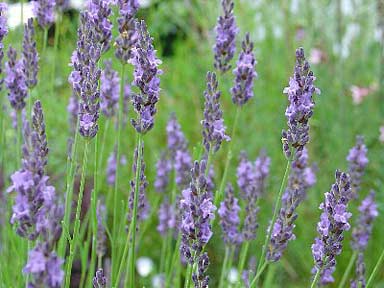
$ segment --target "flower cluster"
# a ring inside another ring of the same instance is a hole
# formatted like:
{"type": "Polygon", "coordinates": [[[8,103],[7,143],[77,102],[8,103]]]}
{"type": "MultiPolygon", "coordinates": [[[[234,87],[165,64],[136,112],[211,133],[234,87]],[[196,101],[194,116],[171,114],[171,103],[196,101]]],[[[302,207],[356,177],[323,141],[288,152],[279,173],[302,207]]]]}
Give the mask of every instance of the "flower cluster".
{"type": "Polygon", "coordinates": [[[102,113],[107,117],[111,117],[115,115],[118,106],[119,96],[120,91],[119,88],[120,78],[117,72],[112,69],[112,64],[111,60],[106,60],[104,63],[104,69],[101,74],[100,81],[100,104],[102,113]]]}
{"type": "Polygon", "coordinates": [[[253,53],[254,44],[250,39],[249,33],[246,33],[245,39],[242,43],[242,52],[240,53],[236,68],[232,71],[235,76],[234,85],[231,89],[232,99],[233,103],[240,106],[248,102],[253,96],[253,87],[254,79],[258,76],[255,70],[255,66],[257,62],[253,53]]]}
{"type": "MultiPolygon", "coordinates": [[[[115,184],[116,179],[117,159],[116,160],[117,154],[115,150],[110,154],[109,158],[108,156],[106,172],[107,180],[106,178],[108,186],[114,186],[115,184]]],[[[123,154],[120,158],[120,164],[124,166],[125,165],[127,164],[127,161],[125,156],[123,154]]]]}
{"type": "Polygon", "coordinates": [[[340,254],[342,250],[343,232],[350,229],[350,225],[348,221],[352,214],[347,211],[347,205],[350,198],[351,189],[350,185],[351,181],[349,175],[337,170],[335,174],[336,182],[332,186],[330,192],[326,192],[324,202],[320,205],[320,209],[323,210],[317,228],[319,235],[312,246],[312,252],[315,264],[313,271],[315,273],[320,273],[320,284],[325,285],[334,281],[332,275],[335,270],[336,262],[335,257],[340,254]]]}
{"type": "Polygon", "coordinates": [[[367,155],[368,150],[364,142],[364,138],[361,136],[356,136],[356,145],[352,148],[351,148],[347,157],[348,165],[348,172],[351,177],[351,196],[354,200],[358,197],[358,193],[361,187],[361,179],[365,171],[365,169],[369,161],[367,155]]]}
{"type": "Polygon", "coordinates": [[[309,140],[309,124],[308,122],[313,113],[314,102],[312,96],[315,93],[320,94],[320,90],[314,86],[315,77],[313,73],[310,69],[310,64],[306,61],[303,48],[298,48],[296,51],[296,63],[293,77],[290,78],[289,87],[284,88],[283,93],[288,95],[289,104],[286,110],[285,115],[287,119],[288,130],[282,132],[283,150],[287,158],[291,158],[292,148],[297,151],[302,150],[309,140]]]}
{"type": "Polygon", "coordinates": [[[107,248],[106,245],[107,242],[106,231],[103,223],[107,222],[106,221],[106,208],[104,204],[103,204],[99,201],[97,204],[96,214],[97,218],[97,233],[96,250],[96,254],[100,260],[106,253],[107,248]]]}
{"type": "Polygon", "coordinates": [[[168,198],[166,197],[160,206],[159,209],[158,213],[159,223],[157,227],[157,231],[163,236],[164,236],[168,233],[167,232],[175,228],[176,226],[176,215],[174,206],[170,204],[168,198]]]}
{"type": "Polygon", "coordinates": [[[201,122],[203,130],[202,132],[203,138],[203,144],[207,152],[212,151],[216,153],[219,149],[223,140],[230,141],[230,137],[225,134],[226,127],[225,127],[219,100],[221,95],[220,91],[218,91],[218,83],[216,75],[214,72],[208,72],[206,78],[207,86],[204,92],[205,101],[204,118],[201,122]]]}
{"type": "Polygon", "coordinates": [[[215,57],[214,67],[224,73],[230,69],[231,69],[231,65],[229,63],[234,56],[236,48],[236,37],[238,30],[233,12],[234,4],[233,0],[222,0],[221,3],[223,10],[224,14],[218,18],[217,25],[215,29],[216,33],[216,40],[215,44],[213,48],[214,52],[214,59],[215,57]]]}
{"type": "Polygon", "coordinates": [[[27,87],[31,89],[37,85],[38,64],[39,58],[36,45],[35,36],[35,31],[33,23],[33,18],[29,18],[27,24],[26,22],[24,30],[23,49],[23,61],[24,69],[26,80],[27,87]]]}
{"type": "Polygon", "coordinates": [[[152,42],[153,40],[148,33],[146,25],[144,21],[136,22],[136,28],[138,35],[138,43],[132,51],[133,55],[129,62],[134,65],[134,79],[133,84],[140,89],[139,93],[134,94],[132,100],[134,109],[137,114],[137,119],[131,119],[131,123],[138,133],[144,134],[151,130],[154,124],[154,116],[156,112],[156,104],[159,100],[160,87],[160,80],[158,76],[163,72],[157,67],[162,63],[156,56],[156,51],[153,46],[152,42]]]}
{"type": "Polygon", "coordinates": [[[314,185],[316,181],[316,177],[312,168],[308,166],[308,153],[306,147],[302,150],[297,152],[297,157],[291,164],[291,172],[288,179],[288,184],[282,198],[282,206],[280,209],[277,220],[274,224],[266,256],[267,260],[275,262],[280,259],[288,244],[288,242],[295,239],[295,235],[292,233],[295,226],[294,221],[297,219],[298,215],[295,211],[299,204],[305,199],[308,188],[314,185]]]}
{"type": "Polygon", "coordinates": [[[54,16],[55,0],[35,0],[37,1],[33,1],[33,12],[38,21],[38,24],[44,29],[48,29],[54,22],[54,16]]]}
{"type": "Polygon", "coordinates": [[[106,288],[107,286],[107,280],[105,276],[104,277],[104,272],[101,268],[97,270],[96,273],[95,277],[93,279],[93,287],[96,288],[106,288]]]}
{"type": "Polygon", "coordinates": [[[156,179],[154,185],[156,191],[159,192],[165,192],[168,186],[170,178],[170,174],[172,170],[172,163],[170,159],[168,157],[167,153],[163,152],[160,157],[156,164],[156,172],[157,170],[156,179]]]}
{"type": "Polygon", "coordinates": [[[198,272],[193,274],[192,278],[196,287],[208,287],[208,282],[209,278],[205,275],[209,261],[207,253],[202,254],[203,248],[208,242],[212,235],[211,225],[210,222],[214,217],[214,212],[216,208],[213,204],[210,195],[207,191],[207,179],[205,175],[207,167],[206,168],[206,163],[203,159],[201,162],[195,162],[191,171],[191,180],[190,187],[182,191],[183,197],[180,203],[180,207],[183,212],[181,225],[182,241],[180,246],[180,250],[182,254],[191,266],[197,264],[198,268],[198,272]]]}
{"type": "MultiPolygon", "coordinates": [[[[3,38],[7,35],[8,31],[6,14],[7,10],[7,4],[3,2],[1,2],[0,5],[0,76],[2,73],[2,62],[4,57],[4,53],[3,48],[4,50],[3,42],[3,38]]],[[[3,78],[1,76],[0,81],[0,90],[1,90],[3,82],[3,78]]]]}

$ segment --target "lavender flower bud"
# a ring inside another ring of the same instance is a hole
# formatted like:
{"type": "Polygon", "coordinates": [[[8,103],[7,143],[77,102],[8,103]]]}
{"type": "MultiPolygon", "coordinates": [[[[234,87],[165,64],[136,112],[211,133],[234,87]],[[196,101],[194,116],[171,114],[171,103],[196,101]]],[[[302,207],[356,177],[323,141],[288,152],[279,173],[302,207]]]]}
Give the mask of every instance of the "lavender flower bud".
{"type": "Polygon", "coordinates": [[[238,32],[238,30],[233,12],[234,6],[233,0],[222,0],[221,3],[223,9],[224,15],[219,17],[217,21],[217,24],[215,29],[216,33],[216,42],[213,48],[215,56],[213,57],[215,58],[214,67],[224,73],[230,69],[231,69],[231,65],[229,63],[234,56],[236,48],[236,35],[238,32]]]}
{"type": "Polygon", "coordinates": [[[368,163],[367,153],[368,151],[366,146],[364,143],[364,138],[361,136],[356,136],[356,145],[352,148],[351,148],[347,157],[348,165],[348,172],[351,177],[351,195],[352,199],[356,199],[358,196],[358,192],[360,191],[361,181],[362,176],[364,175],[365,169],[368,163]]]}
{"type": "Polygon", "coordinates": [[[106,248],[107,250],[106,243],[107,241],[105,228],[103,223],[105,222],[106,214],[106,209],[105,205],[101,204],[99,200],[97,207],[96,213],[97,219],[97,234],[96,249],[96,253],[99,258],[103,257],[106,253],[106,248]]]}
{"type": "Polygon", "coordinates": [[[184,135],[182,131],[181,132],[181,127],[176,118],[175,114],[171,114],[169,121],[168,121],[166,129],[167,133],[167,145],[171,155],[171,158],[175,158],[175,155],[178,150],[186,151],[188,145],[184,135]]]}
{"type": "Polygon", "coordinates": [[[25,100],[28,95],[26,80],[26,77],[24,71],[24,67],[22,59],[17,60],[17,51],[10,46],[8,52],[8,62],[5,63],[6,74],[5,83],[8,90],[8,97],[12,108],[19,111],[23,109],[26,105],[25,100]]]}
{"type": "Polygon", "coordinates": [[[33,24],[33,18],[29,18],[27,24],[25,24],[24,32],[23,47],[23,59],[24,69],[26,80],[27,87],[31,89],[36,86],[37,82],[37,76],[39,68],[38,65],[39,58],[36,46],[35,34],[35,30],[33,24]]]}
{"type": "Polygon", "coordinates": [[[350,225],[347,220],[353,215],[347,211],[347,206],[349,199],[351,187],[350,186],[351,181],[349,175],[337,170],[336,173],[336,182],[332,186],[330,192],[326,192],[324,202],[320,205],[320,209],[323,211],[320,217],[320,221],[317,226],[317,230],[319,234],[312,246],[312,252],[315,264],[313,271],[313,274],[320,270],[320,284],[325,285],[334,281],[332,274],[335,271],[336,261],[335,257],[341,253],[342,249],[343,232],[350,229],[350,225]]]}
{"type": "Polygon", "coordinates": [[[95,277],[93,279],[93,287],[96,288],[106,288],[107,286],[107,280],[105,276],[104,277],[104,272],[101,268],[97,270],[96,273],[95,277]]]}
{"type": "Polygon", "coordinates": [[[228,183],[226,190],[225,199],[221,204],[218,213],[220,217],[220,222],[222,229],[224,242],[228,245],[234,245],[238,244],[241,240],[242,236],[239,231],[239,227],[240,221],[239,212],[241,209],[238,203],[238,198],[234,197],[234,193],[232,185],[228,183]]]}
{"type": "Polygon", "coordinates": [[[217,91],[218,83],[215,72],[208,72],[206,79],[207,83],[207,87],[204,93],[205,101],[204,118],[201,122],[203,130],[202,132],[203,138],[203,143],[205,148],[208,153],[212,148],[213,152],[217,152],[219,149],[223,140],[230,141],[230,137],[225,134],[226,127],[224,125],[224,121],[222,116],[222,112],[219,101],[221,92],[217,91]]]}
{"type": "Polygon", "coordinates": [[[157,173],[156,178],[154,185],[156,191],[161,193],[165,192],[169,183],[170,173],[172,169],[172,165],[171,161],[167,158],[167,154],[163,152],[160,157],[156,165],[156,169],[157,173]]]}
{"type": "Polygon", "coordinates": [[[253,96],[253,85],[254,79],[258,76],[255,70],[255,66],[257,62],[253,53],[254,44],[250,39],[249,33],[247,33],[245,39],[242,43],[242,52],[240,53],[236,68],[233,71],[234,76],[235,74],[234,85],[231,89],[232,99],[234,104],[241,106],[248,102],[253,96]]]}
{"type": "Polygon", "coordinates": [[[100,104],[102,113],[107,117],[111,117],[114,116],[118,107],[119,95],[120,92],[119,87],[120,79],[117,72],[112,69],[112,62],[113,61],[109,60],[104,61],[105,69],[101,72],[100,83],[101,81],[100,88],[100,104]]]}
{"type": "Polygon", "coordinates": [[[54,16],[55,0],[35,0],[37,1],[33,1],[33,12],[38,21],[38,24],[44,29],[46,29],[50,27],[54,22],[54,16]]]}
{"type": "Polygon", "coordinates": [[[157,231],[163,236],[165,236],[168,232],[169,231],[175,228],[176,224],[176,215],[174,207],[170,204],[166,196],[165,198],[160,206],[158,213],[159,223],[157,227],[157,231]]]}
{"type": "MultiPolygon", "coordinates": [[[[107,177],[107,183],[109,186],[113,186],[115,185],[116,177],[117,159],[115,158],[117,157],[116,152],[116,148],[110,155],[107,161],[106,175],[107,177]]],[[[120,165],[125,166],[126,164],[126,159],[124,155],[122,155],[120,159],[120,165]]]]}

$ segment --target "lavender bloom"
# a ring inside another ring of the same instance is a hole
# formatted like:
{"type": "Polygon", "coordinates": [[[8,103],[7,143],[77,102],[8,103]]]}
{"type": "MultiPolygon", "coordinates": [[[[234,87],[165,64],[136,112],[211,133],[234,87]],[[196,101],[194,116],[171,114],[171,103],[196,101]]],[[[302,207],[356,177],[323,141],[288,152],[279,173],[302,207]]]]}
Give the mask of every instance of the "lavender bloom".
{"type": "Polygon", "coordinates": [[[133,57],[132,52],[133,47],[135,47],[138,40],[138,34],[136,30],[135,15],[139,9],[139,5],[138,0],[117,0],[120,16],[117,21],[118,21],[118,26],[119,34],[115,41],[115,46],[116,48],[115,55],[124,65],[133,57]]]}
{"type": "Polygon", "coordinates": [[[106,288],[107,286],[107,280],[105,276],[104,277],[104,273],[103,269],[98,269],[94,278],[93,279],[93,287],[96,288],[106,288]]]}
{"type": "Polygon", "coordinates": [[[288,130],[282,132],[283,150],[287,158],[291,158],[292,149],[298,151],[302,150],[309,140],[309,126],[308,122],[313,113],[314,102],[311,96],[315,93],[320,95],[320,90],[314,86],[313,82],[314,82],[316,78],[310,69],[310,65],[306,60],[304,54],[304,49],[300,47],[296,51],[296,63],[293,77],[290,78],[289,87],[284,88],[283,93],[288,95],[289,104],[286,110],[285,115],[287,119],[288,130]]]}
{"type": "Polygon", "coordinates": [[[316,182],[311,178],[315,175],[306,169],[311,169],[308,165],[308,153],[306,148],[304,146],[303,150],[297,152],[295,160],[291,164],[291,172],[288,179],[288,184],[282,198],[282,207],[281,207],[276,221],[273,227],[271,237],[266,256],[267,260],[274,262],[278,261],[287,247],[289,241],[294,240],[295,236],[293,232],[295,225],[294,223],[298,216],[298,215],[295,211],[299,204],[305,199],[307,191],[316,182]],[[306,177],[308,173],[312,174],[310,178],[306,177]]]}
{"type": "Polygon", "coordinates": [[[215,72],[208,72],[206,79],[207,83],[207,87],[204,93],[205,101],[204,118],[201,122],[203,130],[202,132],[203,138],[203,143],[205,148],[207,152],[212,149],[214,153],[218,151],[223,140],[230,141],[230,137],[225,134],[226,127],[224,125],[224,121],[222,117],[222,112],[219,101],[221,92],[217,91],[218,83],[215,72]]]}
{"type": "Polygon", "coordinates": [[[35,0],[37,1],[33,1],[33,12],[38,21],[39,25],[44,29],[46,29],[50,27],[54,22],[54,16],[55,0],[35,0]]]}
{"type": "MultiPolygon", "coordinates": [[[[110,155],[107,161],[106,175],[107,177],[107,184],[110,186],[114,186],[116,179],[116,173],[117,161],[116,157],[117,157],[115,149],[110,155]]],[[[120,159],[120,164],[124,166],[125,164],[126,166],[126,159],[124,155],[122,155],[120,159]]]]}
{"type": "Polygon", "coordinates": [[[238,228],[240,223],[239,212],[241,209],[238,203],[238,198],[234,197],[234,193],[232,185],[228,183],[226,190],[225,199],[221,204],[218,213],[220,217],[220,222],[223,232],[223,236],[224,242],[228,245],[235,245],[240,242],[242,237],[240,232],[238,228]]]}
{"type": "Polygon", "coordinates": [[[119,94],[120,92],[119,87],[120,79],[117,72],[112,69],[112,60],[108,60],[104,62],[105,68],[101,73],[100,82],[101,82],[100,87],[100,100],[101,110],[103,114],[107,117],[112,117],[115,113],[116,109],[118,108],[119,94]]]}
{"type": "Polygon", "coordinates": [[[23,62],[21,59],[17,60],[17,53],[15,49],[10,46],[8,52],[8,61],[5,65],[6,72],[5,83],[8,90],[8,97],[11,105],[13,109],[20,111],[26,106],[25,99],[28,95],[26,81],[23,62]]]}
{"type": "Polygon", "coordinates": [[[320,271],[320,284],[325,285],[334,281],[332,274],[334,272],[336,265],[336,261],[335,257],[341,253],[342,249],[343,232],[350,229],[350,225],[347,220],[353,215],[347,211],[347,205],[350,198],[351,189],[350,185],[351,181],[349,175],[337,170],[335,175],[336,181],[332,186],[330,192],[326,192],[324,202],[320,205],[320,209],[323,211],[320,217],[320,221],[317,226],[317,230],[319,234],[312,246],[312,252],[315,264],[313,271],[314,274],[320,271]]]}
{"type": "Polygon", "coordinates": [[[181,127],[176,118],[175,114],[171,114],[169,121],[168,121],[166,129],[167,133],[168,149],[171,153],[171,157],[174,158],[177,151],[180,150],[186,151],[187,147],[187,142],[183,133],[181,130],[181,127]]]}
{"type": "Polygon", "coordinates": [[[369,162],[367,156],[368,151],[364,142],[364,138],[361,136],[356,136],[356,145],[352,148],[351,148],[347,157],[348,165],[349,163],[348,172],[351,177],[351,192],[352,190],[351,197],[354,199],[356,199],[360,190],[361,183],[361,179],[365,171],[365,168],[369,162]]]}
{"type": "Polygon", "coordinates": [[[39,58],[36,45],[35,35],[35,31],[33,23],[33,18],[29,18],[27,24],[25,24],[24,32],[23,47],[23,61],[24,69],[26,80],[27,87],[31,89],[37,85],[38,64],[39,58]]]}
{"type": "Polygon", "coordinates": [[[101,204],[99,200],[97,207],[96,213],[97,219],[97,234],[96,249],[96,253],[99,259],[103,257],[106,253],[106,248],[107,250],[106,243],[107,241],[105,228],[103,222],[105,222],[106,213],[106,209],[105,205],[101,204]]]}
{"type": "Polygon", "coordinates": [[[97,33],[90,13],[86,11],[80,14],[80,26],[78,30],[78,36],[77,47],[72,56],[71,62],[73,69],[68,81],[73,85],[73,90],[80,99],[81,101],[79,107],[79,131],[82,136],[88,138],[92,138],[97,134],[98,128],[97,121],[99,117],[99,111],[100,107],[99,98],[100,94],[98,84],[101,72],[97,65],[97,63],[101,56],[102,43],[98,42],[97,33]]]}
{"type": "Polygon", "coordinates": [[[159,223],[157,227],[157,231],[163,236],[164,236],[168,233],[167,232],[175,228],[176,224],[176,215],[174,207],[170,204],[167,198],[166,197],[160,206],[158,213],[159,223]]]}
{"type": "Polygon", "coordinates": [[[217,25],[215,29],[216,33],[216,42],[213,48],[215,56],[213,57],[215,58],[214,67],[224,73],[230,69],[231,69],[231,65],[229,63],[234,56],[236,48],[236,35],[238,32],[238,30],[233,12],[234,6],[233,0],[222,0],[221,3],[223,9],[224,15],[219,17],[217,21],[217,25]]]}
{"type": "Polygon", "coordinates": [[[183,198],[180,202],[180,208],[183,212],[181,224],[182,241],[180,247],[181,252],[190,265],[198,264],[198,274],[194,273],[192,277],[196,287],[206,287],[208,280],[207,276],[204,276],[208,263],[208,256],[205,254],[201,254],[203,248],[208,242],[212,235],[212,232],[210,222],[214,217],[214,211],[216,208],[213,204],[210,196],[207,190],[207,179],[205,175],[206,171],[206,163],[203,159],[200,163],[196,161],[191,171],[191,179],[190,187],[182,191],[183,198]]]}
{"type": "Polygon", "coordinates": [[[69,124],[71,132],[74,132],[76,129],[77,120],[79,112],[79,103],[78,98],[73,91],[69,99],[67,107],[67,111],[69,116],[69,124]]]}
{"type": "Polygon", "coordinates": [[[162,62],[156,58],[156,51],[153,46],[152,41],[153,41],[148,32],[144,21],[136,22],[136,29],[138,32],[138,39],[137,46],[132,51],[133,55],[129,62],[134,65],[134,79],[133,84],[140,89],[140,93],[134,94],[132,100],[134,108],[137,114],[137,119],[131,119],[131,123],[138,133],[144,134],[151,130],[154,124],[154,116],[157,111],[155,105],[159,100],[160,86],[160,80],[158,76],[163,73],[158,67],[162,62]]]}
{"type": "Polygon", "coordinates": [[[257,62],[253,53],[254,44],[250,39],[249,33],[247,33],[245,39],[242,43],[242,51],[239,57],[236,68],[233,71],[234,76],[235,74],[234,85],[231,89],[232,99],[234,104],[241,106],[248,102],[253,96],[253,84],[254,80],[257,76],[257,73],[255,71],[255,66],[257,62]]]}
{"type": "Polygon", "coordinates": [[[364,257],[363,253],[359,253],[358,256],[356,263],[355,273],[356,275],[356,279],[352,280],[351,283],[350,287],[353,288],[364,288],[366,287],[365,274],[365,268],[364,257]]]}
{"type": "Polygon", "coordinates": [[[56,0],[56,8],[60,11],[58,12],[62,13],[70,8],[70,0],[56,0]]]}
{"type": "MultiPolygon", "coordinates": [[[[0,4],[0,75],[3,73],[2,68],[3,68],[2,63],[4,57],[4,53],[3,48],[4,50],[3,42],[3,38],[7,35],[8,31],[6,13],[8,8],[6,3],[2,2],[0,4]]],[[[1,76],[0,81],[0,90],[1,92],[3,82],[3,78],[1,76]]]]}
{"type": "Polygon", "coordinates": [[[154,185],[156,191],[161,193],[166,191],[164,190],[166,190],[169,183],[169,181],[170,173],[172,169],[172,165],[171,161],[167,158],[167,154],[166,153],[162,153],[158,161],[157,160],[156,169],[157,173],[156,178],[154,185]]]}

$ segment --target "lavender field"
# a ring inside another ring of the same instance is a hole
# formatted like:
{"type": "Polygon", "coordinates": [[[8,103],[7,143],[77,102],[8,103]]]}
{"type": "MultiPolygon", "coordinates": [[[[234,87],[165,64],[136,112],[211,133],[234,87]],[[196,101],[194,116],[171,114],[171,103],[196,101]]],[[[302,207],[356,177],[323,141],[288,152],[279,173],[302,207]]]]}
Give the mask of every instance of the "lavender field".
{"type": "Polygon", "coordinates": [[[229,288],[258,287],[338,287],[367,288],[384,287],[384,82],[384,0],[378,0],[71,0],[0,1],[0,288],[139,287],[229,288]]]}

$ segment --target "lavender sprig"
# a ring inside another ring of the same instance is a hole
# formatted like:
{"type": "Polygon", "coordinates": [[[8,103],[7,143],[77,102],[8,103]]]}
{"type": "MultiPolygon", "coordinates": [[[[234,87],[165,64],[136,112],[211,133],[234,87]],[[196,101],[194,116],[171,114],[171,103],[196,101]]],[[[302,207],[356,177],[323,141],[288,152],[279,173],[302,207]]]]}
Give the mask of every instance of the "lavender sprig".
{"type": "Polygon", "coordinates": [[[55,0],[35,0],[37,1],[33,1],[33,12],[36,17],[38,21],[38,24],[44,29],[46,29],[50,27],[54,22],[54,16],[55,0]]]}
{"type": "Polygon", "coordinates": [[[8,33],[7,20],[6,15],[8,8],[7,4],[3,2],[1,2],[0,5],[0,76],[1,74],[0,81],[0,91],[2,90],[3,78],[2,76],[3,70],[2,71],[3,66],[4,50],[3,52],[4,47],[3,43],[3,39],[8,33]]]}
{"type": "Polygon", "coordinates": [[[37,76],[39,68],[38,64],[39,58],[36,45],[35,35],[35,31],[33,23],[33,18],[29,18],[27,24],[26,22],[24,30],[23,49],[23,61],[24,69],[26,80],[27,85],[30,89],[36,86],[37,82],[37,76]]]}
{"type": "Polygon", "coordinates": [[[107,59],[104,63],[104,69],[101,73],[100,82],[100,104],[102,113],[107,117],[112,117],[116,114],[116,110],[118,106],[119,96],[120,91],[119,88],[120,78],[117,72],[112,69],[112,61],[107,59]]]}
{"type": "Polygon", "coordinates": [[[104,273],[103,269],[98,269],[94,278],[93,279],[93,287],[96,288],[106,288],[107,286],[107,280],[105,276],[104,277],[104,273]]]}

